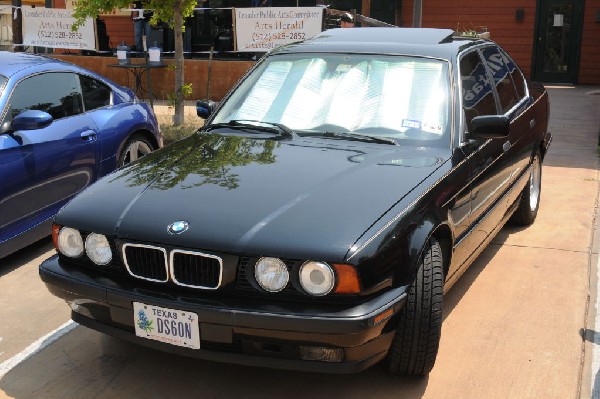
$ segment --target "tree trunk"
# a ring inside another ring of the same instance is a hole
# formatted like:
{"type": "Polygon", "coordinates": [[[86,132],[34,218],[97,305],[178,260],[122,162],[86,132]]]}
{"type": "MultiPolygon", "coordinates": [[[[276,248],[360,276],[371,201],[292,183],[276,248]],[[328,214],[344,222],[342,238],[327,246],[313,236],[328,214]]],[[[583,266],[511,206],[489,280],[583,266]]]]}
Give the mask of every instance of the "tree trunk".
{"type": "Polygon", "coordinates": [[[174,12],[173,16],[174,20],[175,46],[175,97],[175,114],[173,120],[173,124],[176,126],[181,126],[184,122],[184,97],[182,89],[184,82],[184,65],[183,42],[183,26],[182,5],[182,1],[176,1],[174,5],[174,12]]]}
{"type": "MultiPolygon", "coordinates": [[[[11,18],[12,20],[13,44],[23,44],[22,25],[22,9],[21,11],[22,4],[22,0],[12,0],[12,6],[16,8],[11,9],[16,17],[17,18],[11,18]]],[[[14,46],[13,51],[18,52],[23,52],[25,47],[21,46],[14,46]]]]}

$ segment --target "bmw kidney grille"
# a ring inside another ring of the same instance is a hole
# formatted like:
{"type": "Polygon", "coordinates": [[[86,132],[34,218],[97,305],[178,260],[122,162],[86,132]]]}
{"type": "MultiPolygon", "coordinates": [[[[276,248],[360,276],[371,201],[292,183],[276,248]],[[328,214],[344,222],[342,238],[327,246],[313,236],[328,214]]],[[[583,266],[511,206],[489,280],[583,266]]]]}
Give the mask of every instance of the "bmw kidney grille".
{"type": "Polygon", "coordinates": [[[144,280],[164,283],[170,281],[180,286],[202,289],[218,289],[221,283],[223,264],[222,259],[217,256],[194,251],[188,251],[176,249],[169,252],[164,248],[150,245],[128,243],[123,245],[122,252],[126,269],[131,276],[144,280]]]}

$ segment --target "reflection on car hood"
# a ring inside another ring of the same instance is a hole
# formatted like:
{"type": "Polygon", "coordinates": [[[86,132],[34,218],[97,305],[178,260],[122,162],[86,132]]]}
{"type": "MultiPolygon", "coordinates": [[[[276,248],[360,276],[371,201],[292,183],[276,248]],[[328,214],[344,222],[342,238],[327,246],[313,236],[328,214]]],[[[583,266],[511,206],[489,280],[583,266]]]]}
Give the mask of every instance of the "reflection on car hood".
{"type": "Polygon", "coordinates": [[[106,234],[116,234],[123,238],[208,250],[290,257],[306,256],[330,260],[332,256],[341,257],[363,232],[450,157],[450,150],[414,148],[323,139],[261,140],[251,137],[227,136],[212,134],[198,134],[177,143],[103,179],[79,195],[58,216],[57,223],[106,234]],[[167,231],[168,224],[182,220],[189,222],[189,231],[174,236],[167,231]]]}

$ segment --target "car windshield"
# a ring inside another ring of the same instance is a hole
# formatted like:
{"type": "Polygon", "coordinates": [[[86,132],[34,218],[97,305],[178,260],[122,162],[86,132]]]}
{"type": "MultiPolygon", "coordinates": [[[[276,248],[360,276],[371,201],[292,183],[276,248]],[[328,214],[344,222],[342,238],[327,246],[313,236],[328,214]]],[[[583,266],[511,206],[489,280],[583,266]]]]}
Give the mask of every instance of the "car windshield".
{"type": "Polygon", "coordinates": [[[240,120],[261,121],[285,125],[299,134],[314,134],[349,133],[392,138],[399,144],[449,146],[450,114],[449,76],[447,62],[441,60],[407,56],[330,54],[303,54],[271,55],[259,65],[222,106],[212,123],[223,123],[240,120]]]}

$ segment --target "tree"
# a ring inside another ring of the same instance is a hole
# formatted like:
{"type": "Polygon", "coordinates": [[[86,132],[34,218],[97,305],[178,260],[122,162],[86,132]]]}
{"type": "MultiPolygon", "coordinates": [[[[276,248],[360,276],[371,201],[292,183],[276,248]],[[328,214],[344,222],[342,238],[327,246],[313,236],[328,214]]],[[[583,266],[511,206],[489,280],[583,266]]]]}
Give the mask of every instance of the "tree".
{"type": "MultiPolygon", "coordinates": [[[[170,27],[174,30],[175,38],[175,91],[174,100],[175,106],[174,125],[178,126],[184,123],[184,93],[185,89],[184,74],[183,33],[185,28],[184,23],[185,19],[193,14],[193,10],[197,5],[197,0],[142,0],[144,9],[152,9],[154,13],[151,22],[154,25],[159,21],[168,23],[170,27]]],[[[79,0],[75,3],[74,14],[76,21],[74,29],[83,23],[86,18],[96,19],[101,13],[109,13],[116,9],[123,8],[129,8],[132,2],[131,0],[79,0]]]]}

